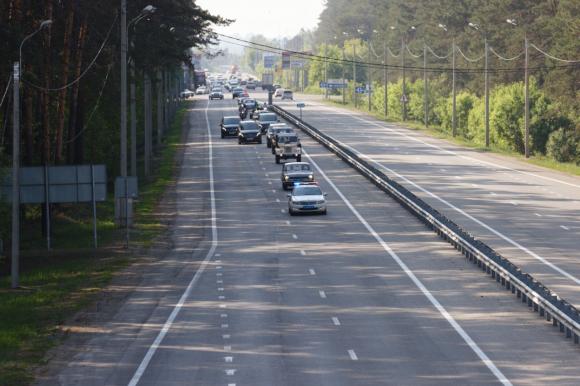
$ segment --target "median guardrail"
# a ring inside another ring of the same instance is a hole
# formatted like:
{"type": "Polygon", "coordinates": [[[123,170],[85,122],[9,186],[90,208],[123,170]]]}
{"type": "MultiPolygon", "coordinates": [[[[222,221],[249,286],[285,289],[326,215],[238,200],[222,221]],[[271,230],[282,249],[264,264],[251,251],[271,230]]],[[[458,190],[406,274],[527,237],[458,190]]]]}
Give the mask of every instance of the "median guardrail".
{"type": "Polygon", "coordinates": [[[575,343],[579,344],[580,328],[580,313],[575,307],[555,294],[548,288],[529,274],[524,272],[510,261],[502,256],[486,244],[476,238],[401,185],[358,155],[353,149],[319,130],[277,105],[270,105],[269,109],[300,129],[334,153],[392,197],[442,238],[453,246],[487,274],[525,303],[542,317],[544,317],[575,343]]]}

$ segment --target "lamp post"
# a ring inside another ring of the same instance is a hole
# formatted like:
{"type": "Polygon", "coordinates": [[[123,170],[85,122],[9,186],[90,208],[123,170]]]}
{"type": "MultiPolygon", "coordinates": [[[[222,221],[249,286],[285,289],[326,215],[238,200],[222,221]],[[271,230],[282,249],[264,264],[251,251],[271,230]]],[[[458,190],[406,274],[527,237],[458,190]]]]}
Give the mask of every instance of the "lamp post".
{"type": "MultiPolygon", "coordinates": [[[[530,154],[529,143],[529,123],[530,119],[529,102],[529,47],[527,35],[527,31],[524,31],[524,46],[525,56],[524,79],[525,86],[524,93],[525,104],[524,121],[525,137],[524,141],[524,145],[525,157],[529,158],[530,154]]],[[[518,25],[516,20],[507,18],[506,22],[511,25],[517,27],[518,25]]]]}
{"type": "MultiPolygon", "coordinates": [[[[456,135],[456,122],[457,124],[456,115],[456,73],[455,68],[456,64],[455,49],[455,37],[453,37],[452,44],[452,136],[455,137],[456,135]]],[[[439,23],[438,27],[442,29],[446,32],[448,32],[447,26],[443,24],[439,23]]]]}
{"type": "MultiPolygon", "coordinates": [[[[487,38],[487,32],[485,31],[483,32],[484,38],[484,60],[485,64],[484,75],[485,111],[485,146],[488,147],[490,146],[490,137],[489,114],[489,74],[488,70],[489,62],[489,50],[487,38]]],[[[468,26],[477,31],[481,33],[481,29],[480,25],[469,21],[468,26]]]]}
{"type": "Polygon", "coordinates": [[[20,81],[22,74],[22,50],[25,42],[45,28],[49,27],[52,23],[52,20],[44,20],[34,32],[26,36],[22,41],[19,48],[19,60],[13,64],[13,151],[12,174],[12,218],[11,231],[12,235],[11,246],[11,288],[15,289],[19,287],[19,260],[20,238],[20,181],[19,177],[20,171],[20,81]]]}
{"type": "MultiPolygon", "coordinates": [[[[405,58],[405,54],[406,38],[409,32],[411,31],[415,32],[416,28],[415,26],[412,26],[403,32],[402,30],[401,43],[401,49],[400,53],[401,57],[402,77],[402,94],[401,98],[402,108],[402,116],[404,122],[407,118],[407,108],[408,98],[406,94],[406,79],[405,58]]],[[[392,26],[391,25],[390,29],[395,31],[396,27],[392,26]]]]}
{"type": "MultiPolygon", "coordinates": [[[[345,49],[345,45],[343,40],[342,51],[343,60],[342,69],[342,78],[343,84],[345,81],[345,68],[344,63],[346,59],[345,49]]],[[[346,88],[343,88],[342,91],[343,105],[347,104],[346,103],[346,88]]],[[[348,33],[346,32],[342,32],[342,34],[346,37],[348,37],[348,33]]]]}

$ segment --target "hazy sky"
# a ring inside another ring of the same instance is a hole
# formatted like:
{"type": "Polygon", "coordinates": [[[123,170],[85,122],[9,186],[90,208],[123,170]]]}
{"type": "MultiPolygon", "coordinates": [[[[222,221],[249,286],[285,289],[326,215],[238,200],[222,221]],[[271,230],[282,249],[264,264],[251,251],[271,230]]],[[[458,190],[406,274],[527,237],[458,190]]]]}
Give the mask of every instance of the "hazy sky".
{"type": "Polygon", "coordinates": [[[238,37],[245,37],[256,34],[261,34],[269,38],[284,37],[292,37],[302,29],[313,29],[318,23],[318,18],[323,8],[324,0],[197,0],[196,4],[211,12],[236,21],[227,27],[220,27],[216,29],[218,32],[238,37]]]}

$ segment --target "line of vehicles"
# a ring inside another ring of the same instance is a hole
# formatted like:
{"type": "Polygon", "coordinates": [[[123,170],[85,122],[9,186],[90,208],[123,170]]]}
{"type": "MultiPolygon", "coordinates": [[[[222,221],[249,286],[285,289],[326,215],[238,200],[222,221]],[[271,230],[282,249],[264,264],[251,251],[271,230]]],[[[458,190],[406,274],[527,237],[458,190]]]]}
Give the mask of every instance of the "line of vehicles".
{"type": "Polygon", "coordinates": [[[249,97],[238,97],[239,116],[233,115],[223,116],[220,123],[221,138],[233,137],[237,139],[240,145],[251,143],[262,144],[265,136],[266,148],[270,150],[274,158],[276,164],[282,164],[281,177],[280,177],[282,189],[292,191],[288,195],[288,212],[291,216],[303,213],[317,213],[326,215],[327,211],[326,194],[321,189],[314,177],[314,172],[310,164],[302,161],[302,145],[298,136],[294,129],[285,123],[281,122],[276,114],[267,110],[265,105],[249,97]]]}

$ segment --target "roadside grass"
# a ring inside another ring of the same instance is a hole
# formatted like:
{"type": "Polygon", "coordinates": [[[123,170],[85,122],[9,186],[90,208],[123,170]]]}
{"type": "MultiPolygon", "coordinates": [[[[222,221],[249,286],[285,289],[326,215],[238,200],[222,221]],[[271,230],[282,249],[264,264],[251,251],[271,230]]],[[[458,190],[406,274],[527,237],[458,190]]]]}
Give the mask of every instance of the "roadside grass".
{"type": "Polygon", "coordinates": [[[517,159],[538,166],[557,171],[573,175],[580,176],[580,166],[573,163],[564,163],[556,161],[546,156],[540,155],[532,155],[528,160],[520,153],[508,149],[493,145],[488,148],[483,145],[471,142],[464,138],[458,136],[454,137],[449,133],[437,126],[430,126],[426,128],[422,122],[414,121],[408,121],[404,122],[385,117],[384,113],[375,111],[369,112],[367,108],[357,108],[350,102],[343,104],[341,99],[332,99],[332,96],[329,100],[321,99],[319,101],[327,105],[338,106],[354,112],[365,113],[383,121],[396,124],[413,130],[420,131],[430,136],[479,151],[499,154],[517,159]]]}
{"type": "MultiPolygon", "coordinates": [[[[54,250],[49,253],[42,251],[46,241],[38,236],[40,229],[24,230],[22,244],[28,247],[22,252],[21,290],[10,290],[10,276],[0,277],[0,385],[20,386],[29,385],[33,380],[33,368],[41,365],[46,351],[59,343],[63,339],[58,327],[77,312],[93,302],[102,289],[109,283],[117,271],[129,265],[133,260],[129,253],[123,249],[124,232],[114,226],[114,205],[111,198],[105,203],[98,204],[98,214],[99,250],[92,250],[92,221],[90,208],[65,208],[54,218],[53,225],[54,250]]],[[[131,232],[131,247],[148,247],[165,227],[155,215],[155,210],[165,190],[173,181],[176,167],[175,156],[180,144],[182,124],[188,102],[184,102],[178,112],[170,129],[165,135],[165,144],[156,156],[152,176],[146,181],[141,181],[139,199],[135,208],[135,225],[131,232]]]]}

